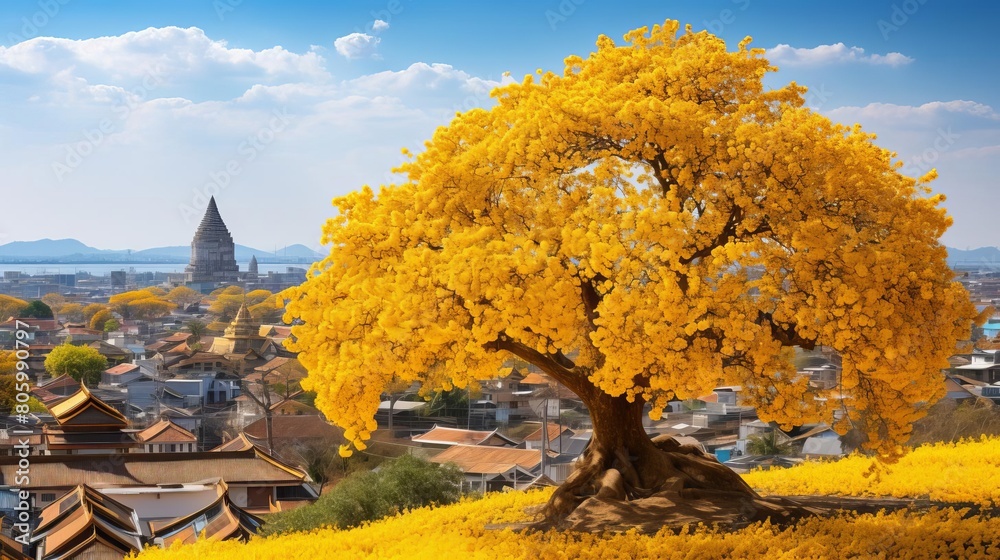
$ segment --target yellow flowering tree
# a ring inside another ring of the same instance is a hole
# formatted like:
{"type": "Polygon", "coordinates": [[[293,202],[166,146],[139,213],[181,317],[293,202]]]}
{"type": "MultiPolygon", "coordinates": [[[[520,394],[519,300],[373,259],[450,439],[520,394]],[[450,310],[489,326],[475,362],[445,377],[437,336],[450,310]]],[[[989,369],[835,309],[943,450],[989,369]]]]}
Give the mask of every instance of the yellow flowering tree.
{"type": "Polygon", "coordinates": [[[894,154],[873,144],[873,135],[832,122],[803,106],[804,88],[793,84],[768,91],[761,79],[775,68],[745,39],[731,52],[720,38],[670,22],[629,32],[620,47],[603,35],[588,58],[569,56],[563,74],[545,73],[493,91],[497,106],[460,114],[399,169],[408,180],[373,192],[369,187],[333,201],[340,213],[326,224],[322,241],[332,247],[303,285],[289,290],[286,323],[299,318],[290,346],[310,372],[302,387],[318,392],[316,403],[360,450],[374,429],[380,395],[390,383],[422,381],[425,388],[448,389],[491,378],[511,355],[535,365],[580,396],[590,411],[595,432],[579,467],[548,502],[548,517],[559,520],[591,494],[629,499],[669,490],[677,498],[745,499],[756,494],[725,467],[693,450],[650,440],[641,425],[644,408],[656,418],[669,400],[705,395],[721,384],[743,385],[762,417],[790,425],[822,419],[833,423],[833,410],[848,405],[839,427],[858,422],[872,447],[887,454],[906,436],[921,404],[942,396],[940,372],[957,341],[967,338],[976,312],[945,263],[946,249],[937,241],[951,221],[926,184],[934,178],[902,176],[894,154]],[[837,399],[812,394],[791,363],[791,348],[830,345],[843,355],[843,379],[837,399]]]}
{"type": "Polygon", "coordinates": [[[125,319],[132,319],[149,320],[169,314],[178,305],[164,298],[164,290],[154,287],[137,290],[112,295],[109,299],[109,307],[118,313],[125,319]]]}

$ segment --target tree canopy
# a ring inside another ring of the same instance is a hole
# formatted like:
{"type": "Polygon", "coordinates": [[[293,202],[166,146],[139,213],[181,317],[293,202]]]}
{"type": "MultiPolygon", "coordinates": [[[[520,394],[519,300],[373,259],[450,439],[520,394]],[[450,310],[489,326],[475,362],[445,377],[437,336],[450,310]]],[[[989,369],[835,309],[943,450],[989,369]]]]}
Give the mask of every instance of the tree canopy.
{"type": "Polygon", "coordinates": [[[201,301],[202,297],[201,293],[186,286],[178,286],[165,295],[164,299],[173,303],[182,308],[185,308],[193,304],[201,301]]]}
{"type": "Polygon", "coordinates": [[[110,310],[106,308],[101,308],[92,316],[89,322],[89,328],[93,330],[103,330],[106,323],[114,318],[110,310]]]}
{"type": "Polygon", "coordinates": [[[165,293],[162,289],[152,287],[113,295],[109,299],[110,308],[121,315],[123,319],[149,320],[167,315],[176,307],[175,303],[164,299],[165,293]]]}
{"type": "Polygon", "coordinates": [[[67,374],[78,381],[82,381],[89,386],[95,386],[99,383],[102,373],[108,366],[107,359],[95,349],[85,346],[76,346],[69,344],[63,344],[56,347],[49,353],[44,362],[44,367],[49,374],[55,376],[67,374]]]}
{"type": "MultiPolygon", "coordinates": [[[[398,379],[444,390],[495,377],[503,361],[513,355],[530,362],[572,390],[589,406],[595,432],[585,463],[616,464],[629,487],[653,488],[671,476],[640,428],[644,403],[656,418],[670,399],[698,397],[721,385],[741,385],[762,418],[788,425],[824,420],[842,429],[862,422],[871,447],[887,453],[906,437],[923,404],[943,396],[940,371],[958,341],[968,337],[976,312],[945,262],[946,250],[937,240],[952,222],[928,186],[935,174],[913,179],[900,173],[901,163],[858,126],[838,125],[804,106],[804,88],[794,84],[765,90],[761,79],[775,68],[745,39],[731,52],[720,38],[668,23],[627,33],[621,47],[603,35],[588,58],[570,56],[561,75],[549,72],[494,90],[495,107],[462,112],[398,169],[407,180],[375,191],[367,187],[333,201],[339,213],[324,226],[322,241],[331,253],[313,268],[304,285],[290,290],[285,322],[300,319],[290,346],[310,372],[302,387],[317,391],[316,405],[361,449],[375,427],[373,417],[385,386],[398,379]],[[839,394],[810,394],[808,379],[795,374],[792,347],[832,346],[844,359],[839,394]],[[621,465],[621,456],[657,463],[655,470],[621,465]]],[[[694,458],[669,462],[691,475],[694,458]]],[[[676,475],[697,487],[706,477],[676,475]]],[[[722,485],[741,482],[718,472],[722,485]]]]}
{"type": "Polygon", "coordinates": [[[106,305],[95,303],[86,305],[81,309],[83,321],[89,322],[92,320],[93,316],[103,310],[108,310],[108,307],[106,305]]]}
{"type": "Polygon", "coordinates": [[[57,314],[60,313],[61,309],[67,302],[65,297],[58,293],[53,292],[45,295],[40,298],[53,312],[57,314]]]}
{"type": "Polygon", "coordinates": [[[58,314],[68,321],[72,321],[74,322],[83,320],[83,306],[78,303],[66,303],[60,307],[58,314]]]}
{"type": "Polygon", "coordinates": [[[26,305],[20,312],[20,317],[25,318],[29,318],[50,319],[54,317],[53,311],[47,304],[40,300],[33,300],[26,305]]]}
{"type": "Polygon", "coordinates": [[[0,349],[0,413],[8,413],[12,410],[16,403],[15,399],[17,394],[16,387],[17,383],[16,378],[18,360],[14,351],[4,350],[0,349]]]}
{"type": "Polygon", "coordinates": [[[247,292],[244,298],[244,292],[239,286],[231,286],[215,291],[209,296],[215,298],[208,307],[208,312],[218,316],[219,321],[227,323],[234,319],[241,306],[245,301],[251,314],[256,320],[264,322],[276,320],[280,318],[282,311],[277,302],[279,297],[268,290],[258,289],[247,292]]]}
{"type": "Polygon", "coordinates": [[[0,294],[0,321],[5,321],[9,318],[18,316],[21,310],[28,305],[28,302],[5,294],[0,294]]]}

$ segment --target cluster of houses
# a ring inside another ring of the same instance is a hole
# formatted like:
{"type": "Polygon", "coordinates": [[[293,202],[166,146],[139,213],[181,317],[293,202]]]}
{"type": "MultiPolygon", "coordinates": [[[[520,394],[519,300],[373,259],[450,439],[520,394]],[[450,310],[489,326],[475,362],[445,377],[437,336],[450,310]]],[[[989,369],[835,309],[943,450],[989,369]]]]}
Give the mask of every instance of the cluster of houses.
{"type": "Polygon", "coordinates": [[[295,451],[305,445],[336,448],[343,435],[314,408],[297,400],[296,382],[305,376],[305,370],[280,342],[289,335],[289,327],[256,324],[245,305],[222,335],[194,337],[187,333],[166,333],[146,341],[132,333],[119,333],[106,340],[79,327],[41,319],[20,319],[21,327],[28,335],[30,373],[37,379],[30,392],[47,410],[30,414],[25,424],[12,417],[0,418],[0,544],[6,558],[122,557],[145,546],[193,540],[203,533],[214,539],[244,538],[261,527],[261,515],[292,509],[318,499],[320,489],[295,451]],[[66,375],[53,375],[44,369],[45,356],[69,336],[73,344],[92,346],[107,357],[109,364],[96,387],[87,387],[66,375]],[[18,506],[26,501],[32,513],[28,536],[17,526],[18,506]],[[31,476],[18,475],[27,451],[31,476]]]}
{"type": "MultiPolygon", "coordinates": [[[[241,539],[257,531],[268,514],[316,501],[321,487],[309,476],[308,449],[335,449],[343,440],[342,433],[300,397],[297,383],[307,372],[281,342],[291,334],[287,325],[258,325],[244,305],[219,337],[170,331],[165,319],[154,328],[125,324],[121,332],[107,334],[51,319],[20,319],[27,335],[29,372],[37,379],[31,393],[48,411],[33,413],[26,424],[0,417],[0,545],[7,558],[121,557],[144,546],[188,542],[204,533],[211,539],[241,539]],[[109,360],[97,386],[85,387],[67,375],[44,371],[45,355],[67,340],[94,348],[109,360]],[[18,541],[17,512],[25,497],[33,513],[29,544],[18,541]],[[19,478],[24,445],[30,448],[30,478],[19,478]]],[[[505,376],[485,383],[465,399],[440,408],[416,395],[418,388],[382,397],[373,447],[417,455],[437,463],[453,463],[464,473],[463,490],[490,491],[561,483],[570,473],[591,438],[589,417],[582,401],[541,373],[514,370],[505,376]]],[[[786,431],[758,419],[754,409],[743,404],[741,387],[729,385],[696,399],[671,402],[660,421],[645,420],[649,435],[670,435],[682,443],[700,447],[737,471],[791,463],[814,457],[838,457],[845,452],[840,437],[824,424],[800,426],[786,431]],[[773,434],[778,443],[794,449],[789,457],[760,457],[749,453],[748,442],[762,434],[773,434]]],[[[951,368],[942,376],[950,399],[988,398],[1000,401],[1000,351],[978,350],[951,358],[951,368]]],[[[838,355],[822,348],[800,355],[797,368],[817,391],[835,391],[842,371],[838,355]]],[[[13,345],[15,322],[0,323],[0,347],[13,345]]]]}

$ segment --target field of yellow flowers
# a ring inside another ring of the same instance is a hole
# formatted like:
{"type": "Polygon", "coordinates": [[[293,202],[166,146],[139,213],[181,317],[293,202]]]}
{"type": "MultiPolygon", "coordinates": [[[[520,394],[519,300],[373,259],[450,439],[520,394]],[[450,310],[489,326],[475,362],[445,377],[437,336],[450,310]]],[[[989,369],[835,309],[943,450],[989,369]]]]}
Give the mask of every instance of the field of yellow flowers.
{"type": "MultiPolygon", "coordinates": [[[[735,532],[721,532],[705,527],[691,527],[677,534],[665,531],[650,536],[633,533],[598,535],[555,532],[524,534],[492,526],[531,520],[524,508],[544,503],[550,491],[500,493],[442,508],[424,508],[345,531],[327,529],[264,539],[256,538],[249,543],[204,541],[167,550],[149,549],[138,557],[142,560],[268,559],[357,558],[685,558],[689,559],[740,558],[794,559],[811,558],[1000,558],[1000,517],[968,516],[965,509],[934,509],[924,512],[902,512],[805,519],[793,527],[781,528],[763,522],[735,532]]],[[[763,493],[792,495],[821,494],[910,497],[955,502],[973,502],[992,508],[1000,503],[1000,439],[983,439],[978,441],[921,447],[874,476],[864,477],[872,461],[855,456],[836,462],[808,464],[790,469],[746,474],[748,482],[763,493]]]]}

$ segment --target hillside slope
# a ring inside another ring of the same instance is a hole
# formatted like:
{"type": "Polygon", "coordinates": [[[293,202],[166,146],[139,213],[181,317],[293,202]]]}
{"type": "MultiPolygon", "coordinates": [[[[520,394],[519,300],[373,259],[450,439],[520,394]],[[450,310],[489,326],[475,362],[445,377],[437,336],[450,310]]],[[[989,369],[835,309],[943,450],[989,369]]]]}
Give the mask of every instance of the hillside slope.
{"type": "MultiPolygon", "coordinates": [[[[439,508],[425,508],[350,530],[321,530],[265,539],[255,538],[249,543],[204,541],[167,550],[150,549],[139,556],[143,560],[180,560],[274,558],[437,558],[750,558],[759,559],[860,557],[865,558],[1000,558],[1000,518],[963,515],[964,511],[952,509],[867,515],[842,514],[834,517],[807,519],[788,529],[761,522],[731,533],[702,527],[689,528],[677,534],[666,531],[650,536],[633,533],[599,535],[562,532],[520,533],[497,525],[530,521],[533,516],[525,511],[545,502],[551,490],[491,494],[485,498],[439,508]]],[[[953,445],[945,444],[919,448],[890,468],[882,468],[877,480],[864,477],[872,464],[870,459],[857,458],[747,475],[748,481],[761,491],[779,491],[784,494],[831,493],[838,485],[844,494],[869,495],[873,491],[903,497],[977,502],[995,508],[1000,501],[1000,439],[985,439],[953,445]]]]}

